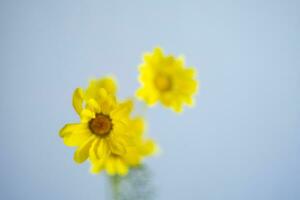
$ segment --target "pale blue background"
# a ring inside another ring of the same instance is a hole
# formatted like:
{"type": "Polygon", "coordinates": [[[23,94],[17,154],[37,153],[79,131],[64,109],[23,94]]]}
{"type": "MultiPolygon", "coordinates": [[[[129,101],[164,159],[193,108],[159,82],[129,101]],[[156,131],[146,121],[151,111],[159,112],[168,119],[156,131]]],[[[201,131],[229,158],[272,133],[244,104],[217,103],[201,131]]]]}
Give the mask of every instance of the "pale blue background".
{"type": "Polygon", "coordinates": [[[0,85],[1,92],[0,109],[1,113],[0,166],[0,200],[47,200],[84,199],[88,200],[103,199],[106,195],[105,175],[93,176],[88,173],[89,164],[75,165],[72,159],[73,149],[65,147],[57,133],[64,123],[76,121],[77,117],[71,106],[71,96],[74,88],[87,85],[89,78],[112,74],[118,77],[121,97],[129,97],[138,86],[136,79],[142,52],[151,50],[158,44],[169,53],[184,54],[188,65],[196,65],[202,89],[197,96],[197,108],[187,110],[179,116],[159,106],[147,111],[147,116],[150,126],[149,135],[158,141],[163,151],[162,156],[146,161],[153,173],[153,181],[156,186],[157,199],[254,200],[300,200],[300,93],[300,2],[296,0],[218,1],[95,1],[58,0],[54,1],[29,1],[1,0],[0,7],[1,33],[0,38],[0,85]]]}

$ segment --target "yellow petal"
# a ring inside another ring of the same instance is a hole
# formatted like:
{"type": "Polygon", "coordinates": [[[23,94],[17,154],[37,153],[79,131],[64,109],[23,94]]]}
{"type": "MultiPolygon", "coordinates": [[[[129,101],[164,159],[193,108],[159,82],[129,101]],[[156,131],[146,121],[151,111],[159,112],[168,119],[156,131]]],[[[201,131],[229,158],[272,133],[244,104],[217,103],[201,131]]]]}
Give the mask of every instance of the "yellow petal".
{"type": "Polygon", "coordinates": [[[139,136],[144,132],[145,126],[145,122],[143,118],[141,117],[137,117],[133,119],[132,120],[132,121],[130,129],[134,131],[134,133],[138,134],[136,135],[139,136]]]}
{"type": "Polygon", "coordinates": [[[119,155],[124,155],[126,153],[126,149],[124,143],[125,142],[120,139],[114,138],[113,137],[110,141],[110,146],[112,153],[119,155]]]}
{"type": "Polygon", "coordinates": [[[86,123],[88,122],[95,117],[95,113],[88,109],[84,109],[84,111],[83,109],[80,115],[81,121],[82,123],[86,123]]]}
{"type": "Polygon", "coordinates": [[[121,119],[125,117],[129,116],[130,112],[131,112],[133,107],[133,103],[132,100],[128,100],[124,102],[119,104],[111,113],[112,118],[117,119],[121,119]]]}
{"type": "Polygon", "coordinates": [[[78,148],[77,149],[75,152],[74,156],[74,160],[78,163],[81,163],[85,161],[89,156],[89,151],[92,144],[95,138],[93,135],[91,137],[78,148]]]}
{"type": "Polygon", "coordinates": [[[83,98],[84,94],[82,89],[81,88],[77,88],[74,92],[73,94],[73,98],[72,103],[74,108],[78,115],[80,115],[81,112],[83,108],[83,98]]]}
{"type": "Polygon", "coordinates": [[[85,124],[77,123],[73,123],[75,124],[67,124],[61,129],[59,133],[60,137],[63,137],[71,132],[77,131],[81,131],[86,129],[87,125],[85,124]]]}
{"type": "Polygon", "coordinates": [[[127,174],[128,172],[128,166],[120,159],[119,158],[116,162],[116,171],[119,175],[123,176],[127,174]]]}
{"type": "Polygon", "coordinates": [[[135,147],[134,149],[130,150],[124,157],[124,158],[128,164],[132,166],[136,166],[140,164],[141,160],[141,156],[140,151],[139,153],[135,147]]]}
{"type": "Polygon", "coordinates": [[[170,93],[165,93],[167,94],[162,95],[160,99],[160,100],[162,103],[164,105],[168,107],[172,105],[171,104],[174,102],[174,98],[178,98],[178,96],[175,96],[170,93]]]}
{"type": "Polygon", "coordinates": [[[114,79],[111,77],[106,77],[102,79],[98,82],[98,87],[102,87],[103,88],[110,94],[114,95],[116,94],[117,86],[115,79],[114,79]]]}
{"type": "Polygon", "coordinates": [[[89,110],[95,113],[100,113],[100,108],[98,104],[95,99],[89,99],[86,106],[88,110],[89,110]]]}
{"type": "Polygon", "coordinates": [[[86,90],[86,100],[93,99],[94,99],[97,101],[102,97],[100,96],[99,95],[99,89],[103,89],[109,94],[114,95],[116,94],[117,86],[116,81],[111,77],[106,77],[101,79],[95,80],[91,80],[87,89],[86,90]]]}
{"type": "Polygon", "coordinates": [[[183,106],[181,101],[174,101],[172,105],[171,103],[171,107],[175,112],[179,113],[183,111],[183,106]]]}
{"type": "Polygon", "coordinates": [[[95,160],[99,159],[98,153],[97,150],[99,146],[100,139],[95,139],[92,144],[89,150],[89,154],[90,158],[92,161],[95,160]]]}
{"type": "Polygon", "coordinates": [[[146,105],[152,106],[156,103],[159,97],[159,93],[158,92],[154,90],[149,87],[142,87],[144,88],[139,88],[136,92],[136,97],[140,98],[139,99],[143,100],[148,104],[146,105]]]}
{"type": "Polygon", "coordinates": [[[109,114],[115,106],[116,102],[116,101],[115,97],[109,94],[102,88],[98,90],[99,94],[100,97],[99,100],[99,105],[102,113],[107,114],[109,114]]]}
{"type": "Polygon", "coordinates": [[[191,107],[195,105],[195,102],[193,98],[191,97],[186,97],[184,100],[187,105],[191,107]]]}
{"type": "Polygon", "coordinates": [[[92,135],[89,130],[83,130],[81,131],[77,131],[71,132],[64,137],[64,144],[67,146],[80,146],[87,140],[88,140],[91,135],[92,135]]]}
{"type": "Polygon", "coordinates": [[[144,141],[146,142],[142,145],[141,150],[142,154],[146,156],[149,155],[150,155],[156,152],[157,147],[155,142],[154,141],[149,139],[150,140],[144,141]]]}
{"type": "Polygon", "coordinates": [[[101,140],[98,147],[97,151],[99,158],[100,159],[104,160],[105,159],[109,156],[111,152],[110,148],[106,139],[101,139],[101,140]]]}
{"type": "Polygon", "coordinates": [[[104,162],[102,161],[95,161],[91,163],[91,166],[90,171],[92,174],[96,174],[100,172],[104,169],[104,162]]]}
{"type": "Polygon", "coordinates": [[[106,170],[109,175],[115,175],[116,173],[116,166],[115,162],[116,164],[115,159],[117,158],[112,157],[108,159],[105,166],[106,170]]]}
{"type": "Polygon", "coordinates": [[[160,47],[156,47],[155,49],[154,47],[153,58],[154,59],[159,60],[163,58],[164,54],[162,49],[160,47]]]}

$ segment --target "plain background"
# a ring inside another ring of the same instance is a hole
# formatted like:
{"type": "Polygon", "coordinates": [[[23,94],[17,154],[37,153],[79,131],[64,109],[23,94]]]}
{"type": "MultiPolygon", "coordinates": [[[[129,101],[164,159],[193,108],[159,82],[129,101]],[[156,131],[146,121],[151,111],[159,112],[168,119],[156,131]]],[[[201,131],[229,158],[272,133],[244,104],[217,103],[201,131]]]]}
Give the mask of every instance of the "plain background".
{"type": "Polygon", "coordinates": [[[105,175],[94,176],[89,174],[89,164],[77,165],[72,160],[74,149],[64,146],[57,133],[65,123],[77,121],[77,117],[71,106],[72,91],[77,87],[86,87],[90,78],[113,74],[118,78],[120,96],[124,98],[132,95],[137,87],[137,67],[141,61],[141,55],[159,45],[168,53],[185,56],[187,65],[197,67],[201,88],[197,98],[197,106],[192,109],[187,108],[181,116],[159,106],[147,111],[146,116],[149,123],[148,135],[157,140],[163,153],[158,157],[148,159],[147,164],[153,175],[152,181],[156,188],[156,199],[254,200],[300,200],[300,134],[300,91],[300,2],[296,0],[200,1],[86,1],[70,0],[28,1],[2,0],[0,4],[1,33],[0,40],[1,137],[0,142],[0,200],[23,200],[104,199],[107,192],[105,175]]]}

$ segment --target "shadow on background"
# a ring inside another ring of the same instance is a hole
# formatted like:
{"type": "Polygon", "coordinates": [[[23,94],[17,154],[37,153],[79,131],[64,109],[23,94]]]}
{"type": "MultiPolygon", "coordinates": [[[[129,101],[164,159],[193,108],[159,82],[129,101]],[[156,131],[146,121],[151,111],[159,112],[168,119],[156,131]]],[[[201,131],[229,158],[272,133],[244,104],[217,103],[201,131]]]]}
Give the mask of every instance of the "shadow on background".
{"type": "Polygon", "coordinates": [[[136,168],[132,168],[128,174],[128,175],[124,177],[118,176],[113,176],[109,177],[111,190],[108,200],[141,200],[139,199],[148,200],[152,200],[156,197],[155,188],[152,182],[152,174],[150,170],[147,166],[143,165],[136,168]]]}

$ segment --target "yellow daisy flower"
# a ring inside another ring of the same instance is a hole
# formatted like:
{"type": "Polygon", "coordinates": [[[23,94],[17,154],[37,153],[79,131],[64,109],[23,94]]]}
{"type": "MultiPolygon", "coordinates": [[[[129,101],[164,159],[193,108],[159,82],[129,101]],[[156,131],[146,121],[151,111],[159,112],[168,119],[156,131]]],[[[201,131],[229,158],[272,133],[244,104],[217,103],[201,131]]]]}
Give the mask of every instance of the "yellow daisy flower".
{"type": "Polygon", "coordinates": [[[91,171],[93,173],[98,173],[104,170],[110,175],[120,175],[122,176],[127,174],[130,167],[134,167],[140,164],[144,157],[154,154],[157,148],[155,142],[150,139],[143,139],[144,126],[144,122],[142,118],[136,118],[131,121],[130,129],[134,131],[135,142],[135,146],[129,146],[126,153],[122,155],[118,155],[113,153],[105,160],[94,159],[96,160],[91,159],[92,164],[91,171]]]}
{"type": "Polygon", "coordinates": [[[145,101],[149,106],[154,105],[157,101],[161,102],[164,106],[172,108],[175,112],[181,112],[182,110],[183,104],[193,105],[193,96],[196,92],[198,87],[198,83],[195,79],[195,74],[196,70],[193,68],[189,68],[185,67],[183,58],[177,58],[171,55],[166,56],[160,48],[155,48],[153,53],[146,53],[143,58],[144,62],[140,65],[139,69],[140,73],[139,79],[141,86],[136,93],[137,97],[145,101]]]}
{"type": "Polygon", "coordinates": [[[79,88],[74,91],[73,100],[73,104],[74,108],[80,117],[80,122],[65,125],[60,131],[60,135],[63,139],[65,145],[78,147],[75,152],[74,156],[74,160],[79,163],[83,162],[88,158],[97,159],[101,160],[107,158],[111,154],[118,155],[122,155],[126,153],[126,147],[130,145],[133,142],[131,138],[129,127],[130,120],[129,116],[131,112],[133,104],[131,100],[118,103],[114,95],[116,91],[116,83],[110,78],[103,79],[91,81],[89,87],[85,90],[79,88]]]}

